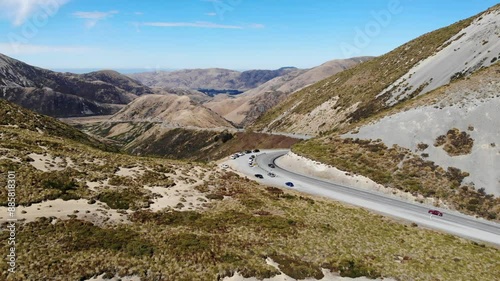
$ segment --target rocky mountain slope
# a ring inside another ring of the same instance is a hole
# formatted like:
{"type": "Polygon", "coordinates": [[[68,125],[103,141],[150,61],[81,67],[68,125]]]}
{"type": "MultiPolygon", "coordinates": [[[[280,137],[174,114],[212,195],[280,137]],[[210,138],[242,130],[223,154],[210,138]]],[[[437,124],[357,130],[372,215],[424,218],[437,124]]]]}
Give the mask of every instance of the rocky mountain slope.
{"type": "MultiPolygon", "coordinates": [[[[7,280],[223,280],[234,275],[259,278],[283,277],[282,273],[297,280],[320,279],[324,276],[340,275],[346,280],[363,276],[388,280],[420,279],[424,276],[442,280],[496,280],[495,266],[500,256],[500,251],[496,248],[396,221],[356,208],[289,190],[263,186],[217,166],[105,152],[81,143],[79,138],[65,138],[74,134],[74,130],[52,118],[40,116],[0,99],[1,116],[16,117],[7,121],[0,119],[0,179],[2,186],[7,187],[6,179],[14,171],[16,180],[16,256],[18,260],[15,273],[8,273],[9,263],[0,263],[0,280],[7,280]],[[56,137],[45,125],[61,128],[56,137]],[[270,259],[280,267],[269,266],[270,259]]],[[[4,220],[8,213],[8,188],[0,188],[0,210],[4,220]]],[[[9,240],[10,231],[1,231],[0,239],[9,240]]],[[[6,256],[9,250],[5,246],[1,253],[6,256]]]]}
{"type": "Polygon", "coordinates": [[[262,117],[254,127],[258,129],[296,132],[312,134],[345,128],[380,111],[396,105],[402,101],[422,95],[455,79],[465,77],[497,61],[500,54],[500,43],[498,30],[500,9],[496,6],[487,12],[424,35],[402,46],[387,54],[340,73],[306,88],[294,95],[262,117]]]}
{"type": "Polygon", "coordinates": [[[252,70],[240,72],[232,70],[216,68],[208,69],[190,69],[168,72],[163,71],[132,74],[129,76],[141,82],[146,86],[158,88],[178,88],[195,89],[238,90],[243,91],[254,88],[276,77],[284,75],[297,69],[289,66],[275,70],[252,70]]]}
{"type": "Polygon", "coordinates": [[[108,71],[103,71],[80,75],[68,73],[60,73],[32,66],[0,54],[0,97],[41,113],[57,117],[96,115],[110,114],[118,111],[120,105],[125,105],[140,95],[154,93],[148,88],[131,79],[116,72],[108,71]]]}
{"type": "Polygon", "coordinates": [[[351,59],[337,60],[333,60],[316,67],[306,70],[296,70],[275,78],[267,82],[236,97],[226,95],[222,95],[207,103],[205,105],[221,115],[228,120],[241,126],[249,125],[268,110],[283,101],[286,97],[292,93],[335,74],[350,68],[360,63],[371,59],[371,57],[360,57],[351,59]]]}
{"type": "Polygon", "coordinates": [[[347,133],[345,137],[365,139],[380,139],[388,146],[397,145],[423,154],[425,158],[446,169],[453,167],[466,171],[468,175],[463,179],[462,184],[474,186],[478,188],[484,188],[487,193],[500,196],[500,174],[498,169],[500,165],[500,103],[500,63],[472,75],[465,79],[459,79],[449,85],[432,92],[417,101],[405,104],[403,108],[393,112],[391,114],[362,126],[353,133],[347,133]]]}

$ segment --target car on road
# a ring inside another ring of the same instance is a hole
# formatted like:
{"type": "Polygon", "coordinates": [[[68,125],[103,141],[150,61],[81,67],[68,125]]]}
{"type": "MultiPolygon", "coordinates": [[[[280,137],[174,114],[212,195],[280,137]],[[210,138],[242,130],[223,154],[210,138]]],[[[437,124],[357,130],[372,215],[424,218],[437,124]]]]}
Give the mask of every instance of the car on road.
{"type": "Polygon", "coordinates": [[[245,152],[240,152],[236,154],[239,156],[244,156],[245,154],[245,152]]]}
{"type": "Polygon", "coordinates": [[[246,150],[245,153],[247,154],[251,154],[253,152],[250,150],[246,150]]]}
{"type": "Polygon", "coordinates": [[[255,174],[255,177],[262,179],[264,178],[262,174],[255,174]]]}
{"type": "Polygon", "coordinates": [[[442,217],[443,215],[443,213],[437,210],[432,210],[432,209],[427,212],[433,215],[440,216],[442,217]]]}
{"type": "Polygon", "coordinates": [[[273,178],[277,176],[273,173],[269,172],[268,175],[268,176],[273,178]]]}
{"type": "Polygon", "coordinates": [[[226,169],[230,167],[226,164],[222,164],[221,167],[222,169],[226,169]]]}
{"type": "Polygon", "coordinates": [[[284,184],[290,187],[294,187],[294,184],[291,182],[287,182],[284,184]]]}
{"type": "Polygon", "coordinates": [[[232,156],[231,154],[230,159],[234,160],[238,158],[240,156],[236,154],[233,155],[232,156]]]}
{"type": "Polygon", "coordinates": [[[259,153],[261,151],[258,149],[254,149],[253,152],[255,153],[259,153]]]}
{"type": "Polygon", "coordinates": [[[256,157],[257,156],[253,155],[248,159],[255,159],[256,157]]]}
{"type": "Polygon", "coordinates": [[[277,167],[275,165],[271,163],[272,164],[268,164],[268,167],[273,168],[277,167]]]}

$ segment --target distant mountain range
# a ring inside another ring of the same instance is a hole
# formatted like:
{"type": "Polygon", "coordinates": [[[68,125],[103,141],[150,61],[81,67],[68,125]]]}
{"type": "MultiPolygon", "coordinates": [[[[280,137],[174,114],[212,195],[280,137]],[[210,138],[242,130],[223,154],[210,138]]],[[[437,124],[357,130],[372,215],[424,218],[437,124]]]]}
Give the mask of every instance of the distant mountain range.
{"type": "Polygon", "coordinates": [[[178,96],[187,96],[205,110],[209,109],[233,123],[241,126],[251,124],[254,120],[295,91],[324,78],[351,67],[370,58],[359,58],[332,61],[311,69],[303,70],[292,67],[285,67],[275,70],[257,70],[239,71],[224,69],[192,69],[167,72],[163,71],[132,74],[127,76],[111,70],[103,70],[81,74],[56,72],[32,66],[0,54],[0,97],[40,113],[55,117],[75,117],[113,114],[140,96],[152,94],[174,94],[178,96]],[[236,100],[232,96],[238,96],[236,100]]]}
{"type": "Polygon", "coordinates": [[[32,66],[1,54],[0,55],[0,97],[18,104],[43,114],[58,117],[98,115],[112,114],[118,111],[120,107],[127,104],[139,96],[154,93],[151,89],[126,76],[114,71],[100,71],[82,75],[69,73],[60,73],[32,66]]]}
{"type": "Polygon", "coordinates": [[[190,69],[167,72],[163,71],[150,72],[131,74],[129,76],[141,82],[145,85],[154,88],[180,88],[197,90],[200,89],[226,90],[234,90],[245,91],[256,87],[272,79],[286,74],[298,69],[291,67],[284,67],[276,70],[250,70],[241,72],[233,70],[216,68],[206,69],[190,69]]]}

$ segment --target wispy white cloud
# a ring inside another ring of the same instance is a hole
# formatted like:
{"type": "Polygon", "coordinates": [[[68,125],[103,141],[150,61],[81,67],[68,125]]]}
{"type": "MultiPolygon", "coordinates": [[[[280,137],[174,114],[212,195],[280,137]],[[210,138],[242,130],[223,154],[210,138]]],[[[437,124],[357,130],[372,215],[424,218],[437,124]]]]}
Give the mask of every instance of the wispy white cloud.
{"type": "Polygon", "coordinates": [[[136,24],[137,26],[141,26],[164,27],[187,27],[200,28],[221,29],[233,29],[256,28],[262,28],[265,26],[261,24],[239,25],[228,25],[209,22],[203,22],[200,21],[196,22],[145,22],[136,24]]]}
{"type": "Polygon", "coordinates": [[[22,44],[18,44],[4,43],[0,42],[0,52],[7,55],[11,55],[30,54],[28,55],[47,53],[81,53],[89,51],[94,50],[94,48],[83,46],[60,46],[40,45],[22,44]]]}
{"type": "Polygon", "coordinates": [[[217,16],[217,13],[213,12],[208,12],[210,13],[205,13],[206,16],[217,16]]]}
{"type": "Polygon", "coordinates": [[[98,11],[88,12],[83,12],[81,11],[73,13],[72,15],[77,18],[86,20],[86,27],[91,28],[95,26],[99,21],[104,20],[113,16],[114,15],[119,13],[118,11],[114,10],[113,11],[103,12],[98,11]]]}
{"type": "Polygon", "coordinates": [[[59,11],[60,7],[70,1],[68,0],[0,0],[0,15],[5,18],[9,20],[16,26],[21,25],[26,22],[29,18],[37,13],[43,13],[44,17],[53,16],[59,11]]]}

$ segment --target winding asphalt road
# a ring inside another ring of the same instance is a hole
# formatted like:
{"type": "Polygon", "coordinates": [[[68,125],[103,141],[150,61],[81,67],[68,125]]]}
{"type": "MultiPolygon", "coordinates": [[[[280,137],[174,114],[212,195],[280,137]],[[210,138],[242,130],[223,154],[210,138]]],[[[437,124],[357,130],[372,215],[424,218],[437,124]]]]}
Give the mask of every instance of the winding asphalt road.
{"type": "Polygon", "coordinates": [[[225,162],[231,167],[265,185],[272,185],[330,198],[354,205],[366,208],[381,214],[417,223],[419,225],[467,238],[500,246],[500,225],[496,223],[461,214],[454,211],[436,208],[428,205],[412,203],[398,198],[360,188],[343,186],[328,181],[324,179],[304,175],[297,171],[287,170],[278,166],[275,160],[286,154],[289,150],[267,150],[256,155],[256,166],[252,167],[248,166],[248,157],[242,157],[225,162]],[[428,209],[437,209],[445,214],[441,217],[429,215],[428,209]],[[284,182],[294,182],[294,187],[287,187],[284,182]],[[264,179],[258,179],[253,175],[260,174],[264,175],[264,179]],[[267,175],[271,170],[277,176],[273,178],[267,175]],[[276,164],[275,168],[268,168],[269,163],[276,164]]]}

